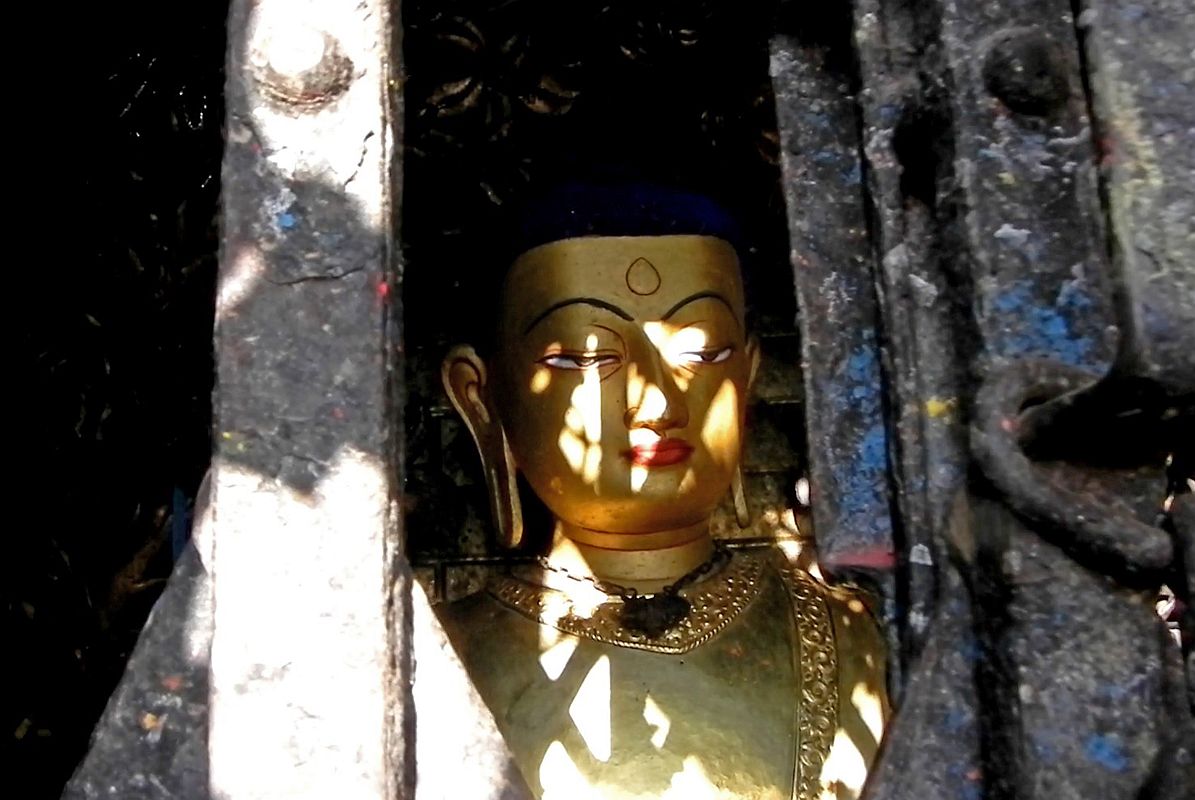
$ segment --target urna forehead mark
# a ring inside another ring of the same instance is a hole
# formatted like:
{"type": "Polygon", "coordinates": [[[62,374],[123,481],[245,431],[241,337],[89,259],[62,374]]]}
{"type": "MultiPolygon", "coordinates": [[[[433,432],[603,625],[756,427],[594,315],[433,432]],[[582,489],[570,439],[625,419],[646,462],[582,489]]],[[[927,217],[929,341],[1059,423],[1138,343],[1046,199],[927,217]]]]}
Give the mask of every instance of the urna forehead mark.
{"type": "Polygon", "coordinates": [[[661,283],[661,278],[654,264],[645,257],[638,257],[628,266],[625,275],[626,285],[631,292],[640,296],[650,296],[659,290],[661,283]]]}

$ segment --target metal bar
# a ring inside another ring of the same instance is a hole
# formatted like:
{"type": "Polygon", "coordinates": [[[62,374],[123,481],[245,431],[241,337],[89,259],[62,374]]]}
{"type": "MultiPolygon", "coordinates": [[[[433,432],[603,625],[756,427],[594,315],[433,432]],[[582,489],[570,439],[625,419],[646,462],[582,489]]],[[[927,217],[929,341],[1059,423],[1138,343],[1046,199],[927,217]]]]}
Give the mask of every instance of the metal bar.
{"type": "Polygon", "coordinates": [[[210,786],[213,798],[387,798],[410,795],[412,775],[403,738],[409,665],[403,610],[409,579],[400,564],[397,523],[390,509],[397,475],[391,449],[397,419],[389,403],[388,370],[394,352],[387,327],[396,198],[392,196],[393,119],[387,106],[391,41],[389,5],[381,0],[321,2],[236,1],[230,15],[227,84],[227,144],[223,173],[223,233],[216,319],[217,372],[213,579],[215,611],[211,664],[210,786]]]}
{"type": "Polygon", "coordinates": [[[876,307],[863,202],[861,168],[852,98],[843,91],[844,78],[825,69],[825,52],[781,32],[771,42],[771,69],[782,148],[782,179],[788,210],[794,274],[801,328],[814,517],[820,563],[831,572],[861,571],[880,576],[889,575],[895,561],[888,480],[888,431],[885,423],[879,346],[875,335],[876,307]]]}

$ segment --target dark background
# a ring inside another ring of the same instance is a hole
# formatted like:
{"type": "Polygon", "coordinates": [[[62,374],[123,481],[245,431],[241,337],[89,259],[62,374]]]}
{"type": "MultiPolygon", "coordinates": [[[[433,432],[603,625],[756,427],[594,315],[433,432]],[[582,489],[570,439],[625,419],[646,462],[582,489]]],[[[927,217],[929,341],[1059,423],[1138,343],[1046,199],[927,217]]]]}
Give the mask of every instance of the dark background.
{"type": "Polygon", "coordinates": [[[11,506],[1,559],[4,608],[3,758],[6,776],[0,795],[24,798],[57,797],[79,758],[180,546],[194,494],[209,461],[212,370],[211,332],[215,279],[226,1],[59,4],[45,18],[9,24],[11,52],[28,52],[8,75],[20,90],[9,106],[9,250],[15,282],[7,299],[17,338],[15,379],[9,390],[18,403],[11,417],[11,506]]]}

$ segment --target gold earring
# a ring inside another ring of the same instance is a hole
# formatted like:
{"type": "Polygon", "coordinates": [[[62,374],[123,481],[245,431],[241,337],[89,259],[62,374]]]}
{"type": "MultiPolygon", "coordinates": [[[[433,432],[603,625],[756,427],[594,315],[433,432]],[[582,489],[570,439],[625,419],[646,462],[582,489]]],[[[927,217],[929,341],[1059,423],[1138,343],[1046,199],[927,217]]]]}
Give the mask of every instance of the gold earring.
{"type": "Polygon", "coordinates": [[[732,477],[731,489],[736,520],[739,527],[744,529],[749,527],[751,523],[751,517],[746,498],[741,467],[736,467],[732,477]]]}
{"type": "Polygon", "coordinates": [[[516,479],[517,473],[512,451],[504,431],[499,427],[497,434],[499,452],[492,457],[487,452],[481,452],[490,503],[491,516],[495,525],[498,543],[505,548],[515,548],[521,543],[523,534],[523,520],[516,479]]]}

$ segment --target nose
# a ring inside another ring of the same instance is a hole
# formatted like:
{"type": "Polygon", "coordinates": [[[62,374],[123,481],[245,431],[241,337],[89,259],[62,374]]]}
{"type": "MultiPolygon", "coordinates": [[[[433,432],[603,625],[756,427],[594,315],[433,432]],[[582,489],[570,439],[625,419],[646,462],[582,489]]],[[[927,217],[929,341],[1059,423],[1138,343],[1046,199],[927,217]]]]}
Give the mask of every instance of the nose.
{"type": "Polygon", "coordinates": [[[662,435],[666,430],[685,427],[688,423],[688,412],[683,392],[671,374],[661,355],[654,345],[647,344],[643,353],[628,365],[627,398],[627,410],[624,416],[624,421],[628,429],[645,428],[662,435]]]}

